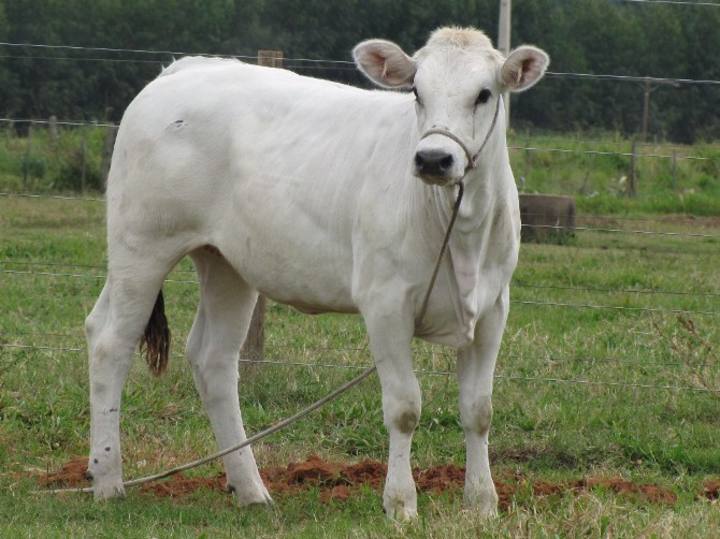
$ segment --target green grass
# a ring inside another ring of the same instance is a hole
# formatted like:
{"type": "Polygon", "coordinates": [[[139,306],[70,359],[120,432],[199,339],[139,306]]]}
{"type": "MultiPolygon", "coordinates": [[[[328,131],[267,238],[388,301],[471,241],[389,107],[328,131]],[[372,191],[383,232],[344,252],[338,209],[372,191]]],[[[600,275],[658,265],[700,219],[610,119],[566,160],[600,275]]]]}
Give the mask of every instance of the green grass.
{"type": "MultiPolygon", "coordinates": [[[[703,390],[720,388],[720,327],[717,316],[700,313],[720,310],[718,225],[711,220],[666,219],[658,223],[619,220],[612,225],[680,232],[702,232],[715,237],[671,237],[579,232],[565,245],[523,245],[512,291],[513,306],[499,361],[490,449],[495,475],[521,473],[531,479],[560,480],[607,474],[663,485],[679,495],[675,507],[657,505],[599,490],[541,498],[519,491],[507,513],[485,524],[460,509],[461,492],[419,496],[420,522],[401,527],[385,521],[378,492],[366,491],[347,502],[321,503],[315,490],[301,496],[278,496],[276,510],[237,509],[229,496],[204,491],[172,502],[131,491],[126,499],[98,505],[82,495],[47,497],[30,492],[37,486],[29,476],[88,452],[88,388],[82,324],[102,286],[102,268],[105,251],[103,205],[95,202],[0,198],[0,285],[0,343],[82,349],[77,351],[0,347],[0,537],[221,537],[228,536],[291,537],[606,536],[706,537],[720,526],[718,506],[696,499],[704,480],[720,476],[720,394],[703,390]],[[516,302],[527,301],[692,310],[690,314],[527,305],[516,302]],[[545,286],[624,290],[611,293],[535,287],[545,286]],[[681,291],[690,295],[644,294],[632,290],[681,291]],[[671,391],[656,386],[686,387],[671,391]]],[[[170,282],[164,287],[175,353],[166,377],[152,378],[140,360],[136,361],[124,391],[122,427],[125,474],[129,479],[214,451],[214,441],[182,354],[182,342],[191,324],[198,291],[194,284],[170,282]]],[[[387,439],[381,418],[379,384],[373,379],[311,417],[256,446],[260,466],[283,465],[315,453],[334,460],[386,459],[387,439]]],[[[272,303],[266,318],[268,359],[361,366],[369,363],[363,326],[355,316],[306,316],[272,303]]],[[[244,369],[239,390],[247,429],[252,433],[312,402],[352,376],[352,370],[267,364],[254,370],[244,369]]],[[[421,375],[423,413],[412,451],[414,465],[464,464],[464,447],[457,414],[457,385],[452,375],[421,375]]],[[[416,342],[415,357],[418,369],[450,372],[455,364],[450,350],[416,342]]],[[[193,279],[186,259],[170,277],[176,280],[193,279]]],[[[221,468],[213,463],[193,473],[212,476],[221,468]]]]}
{"type": "Polygon", "coordinates": [[[67,129],[60,127],[58,137],[54,140],[47,129],[41,126],[33,126],[29,136],[17,136],[10,128],[0,129],[0,191],[13,192],[69,192],[85,190],[96,190],[105,187],[101,172],[102,153],[107,129],[103,128],[88,127],[67,129]]]}
{"type": "MultiPolygon", "coordinates": [[[[704,143],[686,146],[663,143],[638,144],[636,166],[636,197],[628,197],[629,156],[632,148],[632,141],[612,133],[538,134],[532,135],[511,131],[508,138],[510,146],[536,148],[532,151],[511,148],[510,156],[520,190],[529,193],[547,193],[573,195],[580,211],[605,214],[682,213],[698,215],[720,215],[720,144],[704,143]],[[611,155],[589,154],[585,151],[607,152],[611,155]],[[566,149],[572,152],[554,152],[547,149],[566,149]],[[687,159],[699,156],[705,160],[687,159]],[[677,158],[673,166],[673,152],[677,158]]],[[[56,193],[82,191],[81,172],[85,169],[85,189],[101,189],[104,183],[101,172],[102,152],[107,129],[90,127],[76,128],[60,128],[58,140],[53,141],[46,128],[34,126],[31,137],[17,137],[9,128],[0,132],[0,191],[56,193]]]]}
{"type": "Polygon", "coordinates": [[[630,157],[616,154],[629,154],[632,150],[632,142],[617,135],[603,134],[550,135],[511,133],[508,140],[511,146],[538,148],[535,152],[512,148],[510,153],[513,169],[521,191],[532,193],[547,193],[573,195],[580,211],[595,213],[685,213],[699,215],[720,215],[720,145],[710,143],[682,146],[665,143],[638,145],[636,165],[636,197],[628,197],[630,157]],[[546,151],[549,149],[568,149],[570,153],[546,151]],[[588,151],[612,153],[607,155],[581,153],[588,151]],[[706,160],[686,159],[689,157],[700,157],[706,160]],[[672,159],[673,151],[676,156],[675,167],[672,159]]]}

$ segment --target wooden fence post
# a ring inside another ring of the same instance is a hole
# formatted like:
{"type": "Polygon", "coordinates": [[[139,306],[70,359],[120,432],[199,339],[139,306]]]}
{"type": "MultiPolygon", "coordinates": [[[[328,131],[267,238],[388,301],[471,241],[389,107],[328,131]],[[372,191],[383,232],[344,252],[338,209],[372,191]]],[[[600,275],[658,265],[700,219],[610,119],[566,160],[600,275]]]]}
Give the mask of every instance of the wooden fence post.
{"type": "Polygon", "coordinates": [[[672,162],[671,166],[672,176],[672,187],[673,191],[677,189],[677,150],[672,150],[672,162]]]}
{"type": "Polygon", "coordinates": [[[30,189],[28,183],[30,164],[29,164],[31,155],[32,147],[32,138],[33,128],[32,123],[28,124],[26,149],[24,158],[23,163],[23,188],[26,192],[30,189]]]}
{"type": "Polygon", "coordinates": [[[283,68],[283,57],[284,59],[283,51],[274,49],[259,49],[257,52],[257,61],[258,65],[270,67],[283,68]]]}
{"type": "Polygon", "coordinates": [[[59,136],[58,133],[57,117],[54,114],[49,117],[49,132],[51,141],[53,145],[57,145],[59,136]]]}
{"type": "MultiPolygon", "coordinates": [[[[255,361],[261,361],[264,357],[264,321],[266,309],[266,298],[262,295],[260,295],[254,310],[246,339],[240,352],[240,358],[255,361]]],[[[257,63],[262,66],[282,68],[283,62],[283,52],[279,50],[269,49],[259,49],[257,52],[257,63]]]]}
{"type": "Polygon", "coordinates": [[[86,134],[84,130],[82,131],[81,148],[81,189],[82,193],[86,193],[86,179],[87,157],[87,149],[86,134]]]}
{"type": "Polygon", "coordinates": [[[632,145],[630,161],[630,166],[628,175],[627,194],[632,197],[636,196],[637,190],[637,172],[636,168],[637,160],[637,140],[633,140],[632,145]]]}
{"type": "Polygon", "coordinates": [[[255,361],[261,361],[264,357],[264,320],[266,309],[266,299],[264,295],[259,295],[251,320],[246,339],[240,352],[240,358],[255,361]]]}

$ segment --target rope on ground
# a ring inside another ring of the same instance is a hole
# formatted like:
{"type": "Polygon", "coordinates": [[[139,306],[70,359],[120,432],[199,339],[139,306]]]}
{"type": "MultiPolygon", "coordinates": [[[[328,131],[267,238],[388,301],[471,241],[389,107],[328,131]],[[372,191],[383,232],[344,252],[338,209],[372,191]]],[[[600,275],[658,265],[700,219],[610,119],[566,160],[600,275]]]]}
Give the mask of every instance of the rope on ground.
{"type": "MultiPolygon", "coordinates": [[[[240,443],[207,456],[159,473],[124,482],[123,486],[130,487],[165,478],[178,473],[207,463],[248,446],[272,434],[301,419],[330,401],[338,397],[370,376],[377,369],[373,366],[366,369],[359,375],[322,398],[293,415],[276,423],[270,427],[259,432],[240,443]]],[[[92,486],[84,488],[72,488],[35,491],[37,493],[59,493],[78,492],[89,493],[93,492],[92,486]]]]}

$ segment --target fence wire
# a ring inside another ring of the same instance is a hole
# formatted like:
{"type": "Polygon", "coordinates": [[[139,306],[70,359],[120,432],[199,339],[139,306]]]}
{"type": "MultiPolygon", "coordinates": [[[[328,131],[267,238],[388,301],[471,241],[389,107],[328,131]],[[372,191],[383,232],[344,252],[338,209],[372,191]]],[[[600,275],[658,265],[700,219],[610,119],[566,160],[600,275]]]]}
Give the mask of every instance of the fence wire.
{"type": "MultiPolygon", "coordinates": [[[[35,43],[0,42],[0,46],[14,48],[31,48],[49,50],[84,51],[167,56],[174,58],[178,56],[203,56],[257,61],[258,55],[243,55],[235,54],[142,49],[103,47],[71,45],[59,45],[35,43]]],[[[579,78],[599,80],[627,81],[632,82],[668,83],[680,85],[707,85],[720,86],[720,80],[708,79],[675,78],[665,77],[586,73],[574,72],[559,72],[547,71],[546,76],[561,78],[579,78]]],[[[283,62],[310,64],[324,63],[339,66],[350,66],[355,70],[355,62],[348,60],[293,57],[282,57],[283,62]]],[[[683,3],[676,0],[662,0],[667,3],[683,3]]],[[[648,0],[625,0],[629,1],[650,1],[648,0]]],[[[54,57],[44,57],[41,59],[50,59],[54,57]]],[[[132,57],[124,60],[133,61],[132,57]]],[[[704,3],[708,5],[716,5],[711,3],[704,3]]]]}
{"type": "MultiPolygon", "coordinates": [[[[720,312],[689,309],[677,309],[646,307],[621,306],[567,303],[544,301],[522,300],[511,300],[511,304],[551,307],[558,307],[578,309],[590,309],[611,310],[660,313],[669,314],[690,314],[712,316],[717,316],[720,312]]],[[[0,273],[15,275],[50,277],[73,278],[96,280],[104,280],[106,275],[82,274],[47,272],[40,272],[17,270],[0,269],[0,273]]],[[[171,279],[165,279],[166,283],[188,284],[197,285],[199,281],[193,280],[171,279]]]]}
{"type": "MultiPolygon", "coordinates": [[[[596,309],[651,312],[675,314],[691,314],[717,316],[720,312],[690,309],[674,309],[654,307],[605,305],[569,303],[528,300],[511,300],[511,303],[524,305],[589,309],[596,309]]],[[[520,284],[515,285],[511,283],[511,287],[516,286],[520,288],[541,289],[554,289],[593,292],[597,291],[625,293],[662,294],[703,297],[716,297],[720,295],[715,293],[707,293],[697,294],[688,292],[672,291],[661,291],[643,290],[639,291],[627,290],[600,289],[576,287],[542,286],[536,286],[520,284]]],[[[0,268],[0,273],[11,275],[49,277],[86,279],[99,281],[106,279],[106,274],[71,273],[7,269],[0,268]]],[[[163,281],[167,283],[184,284],[197,286],[199,284],[197,280],[168,278],[163,281]]]]}
{"type": "MultiPolygon", "coordinates": [[[[713,161],[717,158],[692,155],[680,155],[654,154],[638,152],[639,153],[604,150],[547,147],[541,146],[531,146],[509,145],[508,149],[513,150],[530,152],[572,154],[602,156],[614,156],[673,160],[704,161],[713,161]]],[[[27,123],[35,125],[52,125],[78,127],[105,128],[118,128],[119,124],[107,122],[76,120],[61,120],[18,118],[0,117],[0,123],[27,123]]]]}
{"type": "MultiPolygon", "coordinates": [[[[527,229],[545,229],[562,231],[567,232],[587,232],[610,233],[638,235],[653,236],[687,237],[698,238],[707,238],[716,240],[720,240],[720,235],[704,233],[660,231],[639,230],[616,228],[599,227],[579,226],[571,227],[560,225],[548,225],[524,223],[520,226],[527,229]]],[[[58,195],[26,193],[0,192],[0,197],[9,198],[52,199],[70,201],[105,202],[105,198],[83,197],[58,195]]]]}
{"type": "MultiPolygon", "coordinates": [[[[513,375],[500,373],[494,375],[495,380],[521,382],[582,385],[604,387],[615,387],[697,393],[720,394],[720,388],[714,388],[670,385],[666,384],[649,384],[633,382],[550,377],[513,375]]],[[[264,359],[258,360],[254,359],[238,358],[240,364],[282,366],[286,367],[319,368],[354,370],[366,369],[368,365],[353,365],[345,364],[295,361],[290,359],[264,359]]],[[[6,344],[0,343],[0,348],[9,348],[29,350],[71,352],[76,353],[85,352],[85,348],[73,347],[57,347],[36,345],[14,344],[6,344]]],[[[419,375],[436,376],[456,376],[456,372],[447,370],[415,369],[414,372],[419,375]]]]}
{"type": "MultiPolygon", "coordinates": [[[[535,284],[519,281],[512,281],[510,287],[545,290],[555,290],[613,294],[673,295],[697,298],[711,298],[720,297],[720,292],[667,290],[661,289],[643,289],[609,288],[582,286],[535,284]]],[[[1,265],[13,265],[37,267],[55,267],[99,270],[104,272],[107,266],[44,262],[19,261],[6,259],[0,259],[0,271],[3,271],[1,265]]],[[[90,278],[105,278],[106,275],[50,273],[53,277],[67,275],[80,277],[86,275],[90,278]]],[[[172,273],[195,275],[195,270],[174,269],[172,273]]],[[[21,274],[39,274],[42,272],[31,272],[27,270],[13,270],[4,270],[8,272],[25,271],[21,274]]],[[[172,280],[168,282],[197,283],[197,280],[172,280]]]]}
{"type": "MultiPolygon", "coordinates": [[[[547,357],[538,360],[545,365],[567,364],[624,364],[642,368],[655,367],[684,367],[688,369],[720,368],[720,361],[705,361],[697,362],[690,358],[683,361],[650,361],[640,357],[632,358],[626,358],[614,356],[593,356],[583,355],[563,357],[549,354],[547,357]]],[[[32,350],[36,349],[43,350],[66,352],[86,352],[86,347],[76,344],[63,346],[46,344],[38,345],[25,343],[11,342],[4,343],[0,342],[0,347],[32,350]]],[[[81,333],[72,334],[47,332],[16,332],[11,333],[0,333],[0,339],[10,339],[14,341],[19,337],[61,338],[85,342],[85,335],[81,333]]],[[[361,347],[327,347],[305,346],[300,349],[305,354],[326,354],[335,353],[347,355],[368,352],[367,346],[361,347]]],[[[517,361],[527,359],[525,354],[502,354],[498,361],[517,361]]],[[[265,351],[283,350],[298,351],[298,347],[290,345],[275,344],[267,347],[265,351]]],[[[322,366],[343,368],[356,366],[346,364],[324,363],[317,366],[322,366]]],[[[272,357],[276,354],[270,353],[272,361],[287,363],[293,363],[291,359],[272,357]]],[[[186,357],[182,354],[176,353],[172,356],[181,359],[186,357]]],[[[441,356],[452,356],[451,352],[440,352],[441,356]]],[[[183,335],[179,340],[183,342],[187,336],[183,335]]],[[[240,359],[244,361],[253,362],[256,360],[240,359]]]]}

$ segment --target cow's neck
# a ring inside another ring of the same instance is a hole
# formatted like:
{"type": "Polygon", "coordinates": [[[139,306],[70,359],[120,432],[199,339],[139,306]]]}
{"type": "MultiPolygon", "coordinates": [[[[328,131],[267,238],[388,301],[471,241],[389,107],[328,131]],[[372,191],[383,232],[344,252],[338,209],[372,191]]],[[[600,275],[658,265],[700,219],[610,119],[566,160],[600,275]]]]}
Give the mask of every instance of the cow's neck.
{"type": "MultiPolygon", "coordinates": [[[[498,125],[496,133],[492,136],[479,160],[477,167],[470,170],[464,179],[464,195],[453,232],[453,237],[467,237],[475,239],[477,235],[487,234],[486,220],[494,214],[498,203],[507,199],[509,183],[514,180],[509,173],[507,149],[504,132],[498,125]]],[[[455,187],[433,187],[424,187],[431,190],[433,211],[435,225],[445,231],[459,190],[455,187]]]]}
{"type": "MultiPolygon", "coordinates": [[[[501,288],[504,272],[502,268],[509,264],[514,267],[513,239],[503,237],[513,233],[509,224],[512,217],[508,214],[508,197],[514,192],[511,185],[513,179],[509,169],[504,130],[498,129],[489,141],[475,169],[471,170],[464,180],[465,191],[456,222],[449,241],[449,254],[445,266],[449,272],[449,281],[458,293],[452,295],[457,317],[470,338],[479,313],[479,306],[495,300],[501,288]]],[[[434,236],[441,230],[445,230],[450,219],[453,204],[457,195],[457,189],[433,187],[434,218],[436,229],[434,236]]]]}

